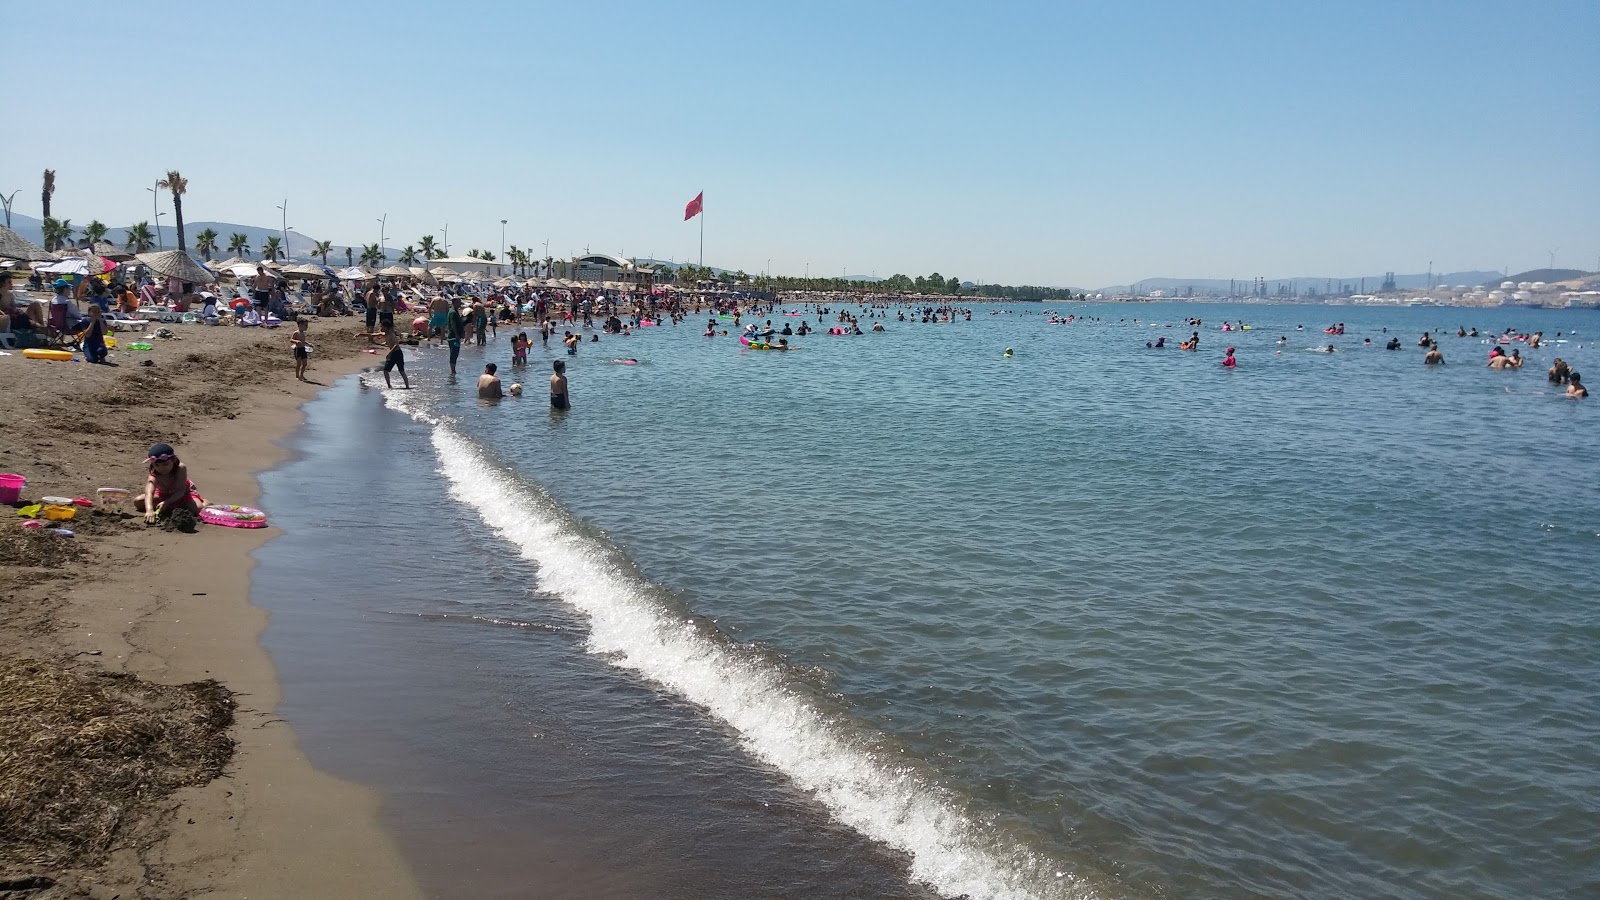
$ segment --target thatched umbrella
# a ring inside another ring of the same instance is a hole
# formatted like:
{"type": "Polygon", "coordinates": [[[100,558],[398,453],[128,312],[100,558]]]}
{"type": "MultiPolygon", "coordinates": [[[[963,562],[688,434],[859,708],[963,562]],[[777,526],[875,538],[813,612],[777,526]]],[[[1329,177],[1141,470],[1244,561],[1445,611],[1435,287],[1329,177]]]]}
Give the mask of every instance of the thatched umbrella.
{"type": "Polygon", "coordinates": [[[413,277],[409,268],[399,265],[392,265],[378,271],[376,274],[385,277],[413,277]]]}
{"type": "Polygon", "coordinates": [[[100,257],[118,262],[123,262],[133,260],[135,255],[124,247],[104,241],[99,241],[94,243],[91,249],[93,254],[100,257]]]}
{"type": "Polygon", "coordinates": [[[291,266],[283,270],[282,275],[288,278],[307,279],[323,279],[333,277],[333,272],[327,268],[318,264],[306,263],[291,266]]]}
{"type": "Polygon", "coordinates": [[[136,259],[151,269],[154,273],[181,281],[207,285],[216,281],[216,276],[183,250],[173,250],[149,253],[137,254],[136,259]]]}
{"type": "Polygon", "coordinates": [[[428,273],[437,277],[443,277],[457,274],[454,270],[443,266],[439,266],[429,270],[428,273]]]}
{"type": "Polygon", "coordinates": [[[9,228],[0,225],[0,258],[27,261],[55,260],[57,257],[22,237],[9,228]]]}
{"type": "Polygon", "coordinates": [[[421,282],[426,284],[433,285],[437,284],[435,276],[426,269],[418,266],[413,266],[409,268],[410,274],[421,282]]]}

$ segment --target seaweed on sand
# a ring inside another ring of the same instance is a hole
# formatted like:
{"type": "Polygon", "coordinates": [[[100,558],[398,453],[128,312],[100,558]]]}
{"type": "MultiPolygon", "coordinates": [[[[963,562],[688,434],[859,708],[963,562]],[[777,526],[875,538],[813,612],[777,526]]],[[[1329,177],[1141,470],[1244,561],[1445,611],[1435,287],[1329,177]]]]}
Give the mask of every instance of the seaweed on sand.
{"type": "Polygon", "coordinates": [[[143,809],[181,787],[202,784],[221,774],[235,747],[228,733],[236,706],[229,691],[216,681],[164,686],[124,674],[75,670],[37,659],[0,660],[0,872],[11,866],[90,865],[110,850],[120,825],[134,820],[143,809]]]}

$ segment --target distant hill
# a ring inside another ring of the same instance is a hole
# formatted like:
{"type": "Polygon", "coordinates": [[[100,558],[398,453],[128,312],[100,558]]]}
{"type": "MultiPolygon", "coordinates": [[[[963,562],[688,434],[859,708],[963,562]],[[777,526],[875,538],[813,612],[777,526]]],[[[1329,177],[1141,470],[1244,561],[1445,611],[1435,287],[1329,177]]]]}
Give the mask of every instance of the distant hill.
{"type": "MultiPolygon", "coordinates": [[[[185,221],[185,233],[189,248],[193,252],[195,235],[207,228],[215,230],[219,236],[220,249],[212,254],[214,258],[225,258],[231,255],[226,248],[232,233],[242,233],[247,236],[252,258],[259,258],[261,249],[268,237],[283,235],[279,229],[210,221],[185,221]]],[[[26,239],[38,244],[43,243],[42,220],[14,212],[12,216],[13,230],[26,239]]],[[[291,229],[288,233],[287,251],[292,258],[309,260],[316,240],[291,229]]],[[[160,228],[162,242],[167,249],[176,248],[176,232],[174,226],[164,216],[160,228]]],[[[110,227],[106,240],[121,246],[125,244],[128,225],[110,227]]],[[[344,263],[346,257],[344,245],[338,245],[329,255],[329,263],[344,263]]],[[[81,239],[85,221],[72,220],[76,238],[81,239]]],[[[392,245],[388,248],[390,259],[398,257],[398,248],[392,245]]],[[[357,245],[354,252],[358,257],[361,249],[357,245]]]]}
{"type": "MultiPolygon", "coordinates": [[[[1383,274],[1323,277],[1303,276],[1265,279],[1268,293],[1275,296],[1280,285],[1287,285],[1290,290],[1303,294],[1313,291],[1321,293],[1341,290],[1341,286],[1348,285],[1352,291],[1377,292],[1386,278],[1383,274]]],[[[1231,282],[1226,279],[1189,279],[1164,277],[1145,279],[1131,284],[1113,285],[1095,290],[1100,293],[1122,293],[1136,287],[1141,293],[1159,289],[1179,296],[1191,288],[1195,296],[1226,296],[1231,282]]],[[[1501,273],[1490,271],[1464,271],[1432,275],[1433,285],[1497,285],[1506,279],[1501,273]]],[[[1425,272],[1395,275],[1396,288],[1422,289],[1428,287],[1429,277],[1425,272]]],[[[1240,295],[1249,294],[1252,282],[1248,277],[1233,282],[1233,290],[1240,295]]]]}
{"type": "Polygon", "coordinates": [[[1501,278],[1495,284],[1505,281],[1518,282],[1556,282],[1579,279],[1591,274],[1581,270],[1543,268],[1501,278]]]}

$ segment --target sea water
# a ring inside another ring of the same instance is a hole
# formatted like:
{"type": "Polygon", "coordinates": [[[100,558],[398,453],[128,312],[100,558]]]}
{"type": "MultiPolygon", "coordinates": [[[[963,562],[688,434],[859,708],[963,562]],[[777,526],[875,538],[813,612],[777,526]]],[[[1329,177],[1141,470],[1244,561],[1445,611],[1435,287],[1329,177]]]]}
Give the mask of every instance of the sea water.
{"type": "MultiPolygon", "coordinates": [[[[559,756],[538,727],[506,728],[542,707],[566,732],[601,734],[609,751],[561,770],[605,807],[610,773],[629,785],[614,806],[682,810],[706,866],[645,859],[688,895],[746,861],[713,895],[885,896],[898,888],[948,897],[1562,897],[1600,888],[1600,614],[1600,495],[1592,453],[1600,428],[1593,401],[1569,402],[1543,376],[1553,357],[1600,373],[1600,314],[1584,311],[1114,304],[1059,308],[1087,320],[1052,326],[1037,304],[982,305],[968,323],[885,322],[882,334],[790,338],[796,352],[745,351],[729,336],[702,338],[706,316],[583,345],[576,357],[535,345],[527,370],[512,370],[507,335],[463,354],[460,381],[448,381],[439,349],[412,352],[413,391],[383,391],[381,374],[312,409],[301,459],[267,481],[267,502],[310,479],[340,496],[338,517],[363,555],[414,570],[369,593],[335,576],[341,638],[386,660],[386,677],[362,681],[310,652],[330,619],[300,616],[310,589],[274,557],[336,552],[309,521],[265,549],[256,595],[276,616],[268,647],[381,704],[396,681],[411,685],[442,732],[485,735],[471,750],[407,735],[388,755],[450,760],[500,747],[492,772],[404,770],[409,790],[494,798],[477,816],[551,794],[527,769],[559,756]],[[1456,325],[1546,333],[1521,372],[1486,370],[1487,338],[1455,338],[1456,325]],[[470,388],[485,360],[528,387],[523,398],[482,403],[470,388]],[[574,410],[550,412],[543,386],[553,358],[567,359],[574,410]],[[1448,364],[1425,368],[1417,338],[1433,328],[1448,364]],[[787,811],[753,819],[736,798],[753,796],[787,811]],[[1219,366],[1224,346],[1238,348],[1238,370],[1219,366]],[[1198,329],[1199,353],[1174,346],[1198,329]],[[681,790],[687,772],[715,776],[681,790]]],[[[285,672],[289,719],[334,742],[341,717],[285,672]]],[[[349,772],[383,782],[368,753],[349,772]]],[[[571,854],[604,857],[600,836],[571,854]]]]}

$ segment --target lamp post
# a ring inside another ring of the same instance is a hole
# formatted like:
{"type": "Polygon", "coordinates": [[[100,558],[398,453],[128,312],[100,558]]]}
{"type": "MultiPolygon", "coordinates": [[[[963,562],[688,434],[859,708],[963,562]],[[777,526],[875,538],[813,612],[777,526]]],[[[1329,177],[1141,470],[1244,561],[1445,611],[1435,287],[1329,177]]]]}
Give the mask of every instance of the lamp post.
{"type": "Polygon", "coordinates": [[[11,214],[12,202],[15,196],[19,192],[15,190],[8,196],[0,196],[0,203],[3,203],[6,222],[6,227],[11,227],[11,214]]]}
{"type": "Polygon", "coordinates": [[[278,207],[282,214],[282,227],[283,247],[286,262],[291,258],[289,251],[289,244],[287,236],[287,216],[286,212],[287,206],[287,198],[285,198],[282,205],[278,207]]]}
{"type": "Polygon", "coordinates": [[[443,248],[445,257],[449,257],[448,225],[447,221],[443,227],[443,248]]]}
{"type": "Polygon", "coordinates": [[[164,250],[164,243],[161,234],[161,230],[159,220],[161,214],[158,207],[159,191],[159,182],[157,182],[157,187],[147,188],[148,191],[152,192],[152,199],[153,219],[157,233],[158,243],[158,249],[164,250]]]}
{"type": "Polygon", "coordinates": [[[504,261],[505,247],[505,239],[507,219],[500,220],[502,227],[502,238],[500,248],[500,255],[498,258],[503,265],[504,261]]]}
{"type": "Polygon", "coordinates": [[[386,221],[387,215],[386,213],[378,220],[380,223],[380,240],[379,245],[383,263],[387,263],[386,245],[385,247],[386,237],[386,221]]]}

